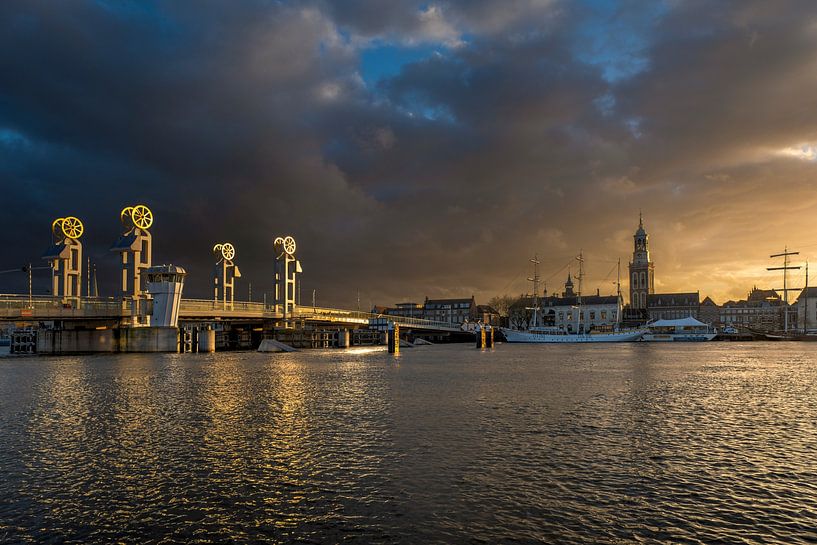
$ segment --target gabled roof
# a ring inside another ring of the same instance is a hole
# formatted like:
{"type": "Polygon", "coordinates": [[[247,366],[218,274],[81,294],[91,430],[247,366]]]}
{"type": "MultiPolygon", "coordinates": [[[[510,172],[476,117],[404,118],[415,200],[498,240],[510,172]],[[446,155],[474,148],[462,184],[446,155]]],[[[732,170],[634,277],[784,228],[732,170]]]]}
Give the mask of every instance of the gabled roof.
{"type": "Polygon", "coordinates": [[[797,298],[798,300],[805,297],[812,298],[817,298],[817,287],[808,287],[807,289],[803,289],[800,293],[797,298]]]}
{"type": "Polygon", "coordinates": [[[775,290],[771,289],[765,290],[754,287],[753,288],[748,295],[747,300],[750,301],[762,301],[772,299],[781,299],[781,296],[775,290]]]}

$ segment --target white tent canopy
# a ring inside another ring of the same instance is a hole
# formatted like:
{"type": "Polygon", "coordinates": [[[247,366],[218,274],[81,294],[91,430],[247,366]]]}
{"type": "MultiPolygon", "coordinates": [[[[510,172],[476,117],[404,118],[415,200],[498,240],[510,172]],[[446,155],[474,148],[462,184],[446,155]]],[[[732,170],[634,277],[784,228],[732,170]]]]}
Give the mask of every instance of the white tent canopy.
{"type": "Polygon", "coordinates": [[[675,319],[666,319],[658,320],[647,325],[653,327],[706,327],[708,325],[692,317],[685,317],[687,318],[675,319]]]}

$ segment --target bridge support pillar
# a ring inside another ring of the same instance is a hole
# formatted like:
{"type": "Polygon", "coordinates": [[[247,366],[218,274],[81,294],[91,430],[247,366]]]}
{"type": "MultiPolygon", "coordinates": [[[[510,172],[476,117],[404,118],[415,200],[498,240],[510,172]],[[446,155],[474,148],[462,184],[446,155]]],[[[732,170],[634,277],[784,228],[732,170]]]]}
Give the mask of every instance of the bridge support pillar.
{"type": "Polygon", "coordinates": [[[399,325],[393,322],[389,322],[387,333],[387,337],[388,353],[396,355],[399,355],[400,344],[399,333],[399,325]]]}
{"type": "Polygon", "coordinates": [[[200,331],[198,340],[199,344],[199,352],[211,353],[216,351],[216,332],[212,327],[208,326],[206,328],[200,331]]]}
{"type": "Polygon", "coordinates": [[[338,332],[338,337],[337,344],[338,348],[349,348],[350,344],[350,331],[347,329],[339,329],[338,332]]]}

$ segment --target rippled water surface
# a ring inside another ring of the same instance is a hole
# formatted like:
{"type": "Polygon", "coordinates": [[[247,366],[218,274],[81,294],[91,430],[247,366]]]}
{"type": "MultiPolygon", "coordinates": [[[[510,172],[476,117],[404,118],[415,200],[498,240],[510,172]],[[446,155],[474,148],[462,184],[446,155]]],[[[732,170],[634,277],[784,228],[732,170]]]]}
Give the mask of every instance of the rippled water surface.
{"type": "Polygon", "coordinates": [[[817,543],[817,344],[778,343],[636,344],[589,346],[502,345],[487,353],[462,345],[407,348],[397,360],[381,350],[317,351],[291,354],[139,355],[0,359],[0,542],[109,543],[265,542],[454,543],[482,542],[613,543],[817,543]]]}

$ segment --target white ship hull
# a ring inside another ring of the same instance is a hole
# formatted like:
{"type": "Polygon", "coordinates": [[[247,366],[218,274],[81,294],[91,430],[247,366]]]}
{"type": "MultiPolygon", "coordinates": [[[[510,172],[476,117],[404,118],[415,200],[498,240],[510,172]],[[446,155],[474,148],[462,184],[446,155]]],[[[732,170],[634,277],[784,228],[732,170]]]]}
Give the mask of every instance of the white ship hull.
{"type": "Polygon", "coordinates": [[[631,342],[640,340],[645,331],[642,330],[630,331],[624,332],[577,334],[560,334],[539,332],[523,331],[501,328],[507,342],[512,343],[585,343],[608,342],[631,342]]]}
{"type": "Polygon", "coordinates": [[[646,333],[642,336],[644,341],[655,342],[694,342],[711,341],[716,337],[717,333],[646,333]]]}

